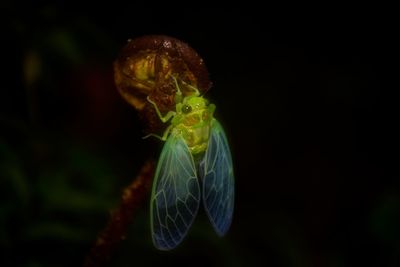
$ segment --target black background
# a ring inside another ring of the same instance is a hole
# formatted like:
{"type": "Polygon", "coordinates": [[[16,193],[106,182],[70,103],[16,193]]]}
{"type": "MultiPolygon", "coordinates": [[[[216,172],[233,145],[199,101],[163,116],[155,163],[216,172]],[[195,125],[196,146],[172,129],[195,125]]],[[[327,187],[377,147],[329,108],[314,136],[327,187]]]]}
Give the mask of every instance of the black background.
{"type": "Polygon", "coordinates": [[[398,87],[392,81],[397,77],[394,40],[397,34],[389,7],[343,6],[227,6],[223,8],[208,5],[185,7],[172,3],[159,6],[156,2],[147,6],[121,2],[87,5],[58,1],[37,4],[6,2],[2,11],[2,83],[0,93],[0,174],[1,178],[0,237],[2,266],[79,266],[108,218],[109,210],[117,205],[122,188],[131,181],[148,155],[158,156],[162,143],[155,152],[151,150],[150,141],[141,139],[143,132],[135,111],[118,94],[113,83],[112,63],[128,39],[150,34],[170,35],[187,43],[201,55],[207,66],[214,85],[207,95],[217,106],[216,115],[224,127],[230,140],[236,176],[236,204],[233,223],[227,237],[217,238],[204,215],[200,214],[187,238],[178,248],[170,252],[158,252],[151,244],[147,206],[142,208],[109,266],[181,266],[253,266],[398,266],[400,262],[400,201],[397,165],[397,99],[394,92],[398,87]]]}

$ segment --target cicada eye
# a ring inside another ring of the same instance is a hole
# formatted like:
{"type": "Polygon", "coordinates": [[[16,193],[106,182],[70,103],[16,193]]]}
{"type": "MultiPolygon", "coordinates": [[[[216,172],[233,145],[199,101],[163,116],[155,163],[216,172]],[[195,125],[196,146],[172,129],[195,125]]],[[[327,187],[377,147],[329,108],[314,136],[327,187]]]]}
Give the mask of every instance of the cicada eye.
{"type": "Polygon", "coordinates": [[[188,105],[184,105],[182,108],[182,112],[186,114],[191,112],[192,111],[192,107],[188,105]]]}

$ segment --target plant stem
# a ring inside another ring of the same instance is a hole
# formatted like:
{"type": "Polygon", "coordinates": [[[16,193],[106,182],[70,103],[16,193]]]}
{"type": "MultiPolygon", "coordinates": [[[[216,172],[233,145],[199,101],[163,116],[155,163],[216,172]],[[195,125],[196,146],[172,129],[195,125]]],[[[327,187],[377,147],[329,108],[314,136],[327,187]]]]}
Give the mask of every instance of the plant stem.
{"type": "Polygon", "coordinates": [[[147,160],[144,164],[137,177],[133,180],[131,184],[124,189],[122,195],[119,207],[111,212],[111,216],[107,225],[99,234],[95,243],[86,258],[83,266],[85,267],[104,266],[109,260],[112,254],[118,246],[121,241],[125,238],[125,233],[137,210],[142,206],[144,201],[147,200],[151,185],[154,172],[155,163],[151,160],[147,160]]]}

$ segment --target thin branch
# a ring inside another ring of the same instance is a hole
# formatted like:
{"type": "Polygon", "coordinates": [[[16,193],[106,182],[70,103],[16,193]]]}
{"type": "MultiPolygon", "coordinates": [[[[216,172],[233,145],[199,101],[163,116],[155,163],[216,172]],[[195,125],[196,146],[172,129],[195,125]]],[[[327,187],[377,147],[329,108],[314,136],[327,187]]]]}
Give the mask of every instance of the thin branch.
{"type": "Polygon", "coordinates": [[[151,185],[152,180],[154,173],[154,163],[152,160],[148,160],[143,166],[140,172],[130,185],[125,188],[123,192],[121,202],[118,208],[111,213],[111,216],[107,225],[99,234],[97,240],[88,255],[84,263],[84,267],[104,266],[109,260],[112,254],[118,246],[121,240],[125,238],[126,231],[135,213],[143,204],[143,202],[147,200],[151,185]]]}

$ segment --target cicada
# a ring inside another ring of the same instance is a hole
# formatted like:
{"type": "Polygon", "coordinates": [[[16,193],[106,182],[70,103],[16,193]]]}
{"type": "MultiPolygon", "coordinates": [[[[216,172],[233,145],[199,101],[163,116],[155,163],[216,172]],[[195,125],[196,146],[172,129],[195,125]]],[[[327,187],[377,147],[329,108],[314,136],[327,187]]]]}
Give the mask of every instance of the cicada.
{"type": "Polygon", "coordinates": [[[175,248],[185,237],[195,218],[202,200],[207,215],[214,229],[219,236],[225,235],[231,224],[234,207],[234,174],[231,154],[226,136],[221,125],[213,116],[216,106],[201,96],[197,88],[190,86],[194,92],[187,96],[183,96],[176,79],[173,77],[176,88],[176,111],[170,111],[163,117],[155,102],[148,97],[148,101],[152,104],[162,122],[171,122],[160,139],[165,141],[157,166],[153,183],[150,204],[151,228],[153,242],[156,248],[163,250],[169,250],[175,248]]]}

